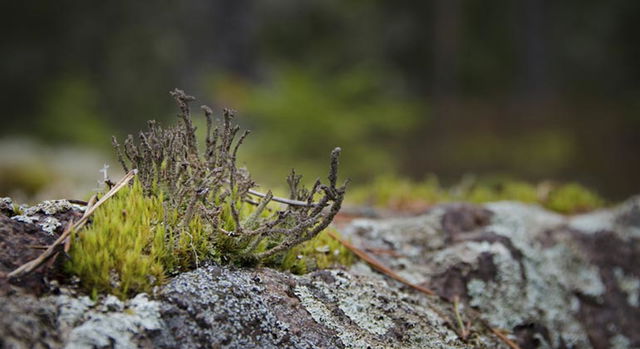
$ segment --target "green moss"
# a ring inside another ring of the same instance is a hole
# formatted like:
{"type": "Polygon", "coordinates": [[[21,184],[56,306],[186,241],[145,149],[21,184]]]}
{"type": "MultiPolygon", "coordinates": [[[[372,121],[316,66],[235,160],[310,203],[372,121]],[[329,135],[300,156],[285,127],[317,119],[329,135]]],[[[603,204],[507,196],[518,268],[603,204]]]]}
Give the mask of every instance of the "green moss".
{"type": "Polygon", "coordinates": [[[448,192],[441,187],[436,177],[431,176],[424,180],[419,182],[412,181],[405,178],[401,178],[394,176],[386,175],[378,177],[368,185],[351,190],[347,197],[349,201],[360,204],[366,204],[374,206],[401,208],[409,204],[419,202],[427,204],[432,204],[450,200],[450,196],[448,192]]]}
{"type": "Polygon", "coordinates": [[[558,212],[568,214],[589,211],[603,206],[606,202],[594,192],[576,183],[572,183],[553,185],[547,182],[536,184],[501,177],[487,178],[480,180],[471,179],[463,180],[458,184],[450,188],[441,186],[436,177],[432,176],[422,181],[412,181],[407,179],[390,176],[382,176],[367,185],[352,189],[347,198],[352,204],[366,204],[374,206],[395,209],[404,209],[454,201],[482,203],[507,200],[538,204],[548,209],[558,212]]]}
{"type": "Polygon", "coordinates": [[[91,224],[75,234],[70,253],[71,259],[66,265],[67,271],[80,277],[82,286],[94,295],[106,292],[122,297],[139,292],[149,292],[153,286],[161,284],[168,273],[178,270],[185,269],[206,258],[210,252],[210,243],[199,218],[192,220],[188,228],[176,233],[166,229],[166,225],[175,225],[177,217],[176,212],[169,212],[165,215],[162,194],[145,196],[139,182],[135,181],[132,186],[127,186],[97,209],[92,218],[91,224]]]}
{"type": "Polygon", "coordinates": [[[565,213],[576,213],[588,211],[604,206],[604,200],[592,191],[577,183],[570,183],[559,187],[549,193],[549,196],[546,202],[546,207],[558,212],[565,213]]]}
{"type": "Polygon", "coordinates": [[[482,203],[495,201],[510,200],[528,203],[534,203],[538,202],[538,196],[536,187],[533,185],[525,182],[517,181],[503,181],[505,182],[483,184],[483,185],[474,185],[468,192],[464,194],[464,199],[467,201],[477,203],[482,203]]]}
{"type": "MultiPolygon", "coordinates": [[[[281,269],[289,271],[296,274],[303,274],[314,270],[331,268],[337,266],[346,266],[351,265],[354,261],[354,255],[343,245],[338,241],[330,236],[326,230],[325,230],[312,239],[291,249],[279,258],[277,266],[281,269]]],[[[332,230],[333,233],[339,236],[338,231],[332,230]]]]}
{"type": "MultiPolygon", "coordinates": [[[[146,195],[139,181],[135,180],[133,185],[125,187],[99,207],[93,215],[91,224],[75,234],[70,252],[71,260],[65,264],[67,272],[79,276],[82,286],[95,298],[100,293],[110,293],[122,298],[141,292],[150,292],[154,286],[161,285],[167,276],[176,272],[189,269],[206,260],[213,260],[241,265],[254,265],[258,262],[233,257],[242,256],[242,252],[256,241],[249,239],[241,239],[211,232],[198,216],[194,217],[186,228],[175,231],[170,227],[180,227],[180,219],[177,210],[166,210],[165,199],[162,191],[156,190],[150,195],[146,195]]],[[[347,249],[323,231],[312,239],[285,252],[273,256],[263,264],[276,268],[300,274],[337,265],[350,265],[354,258],[347,249]]],[[[223,228],[233,232],[235,224],[227,205],[220,216],[223,228]]],[[[240,218],[245,222],[254,212],[254,206],[244,203],[238,205],[240,218]]],[[[280,243],[278,239],[261,239],[256,251],[260,252],[280,243]]],[[[266,209],[259,215],[265,217],[273,213],[266,209]]]]}

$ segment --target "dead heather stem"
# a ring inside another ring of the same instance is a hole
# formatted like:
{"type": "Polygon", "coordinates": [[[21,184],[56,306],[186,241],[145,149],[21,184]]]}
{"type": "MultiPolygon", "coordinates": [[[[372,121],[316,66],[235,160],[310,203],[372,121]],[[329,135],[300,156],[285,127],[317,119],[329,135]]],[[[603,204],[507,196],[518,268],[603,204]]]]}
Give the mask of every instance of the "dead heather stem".
{"type": "Polygon", "coordinates": [[[136,168],[139,172],[139,178],[147,195],[164,192],[168,207],[177,211],[181,218],[181,227],[170,227],[178,232],[183,231],[195,217],[200,217],[207,223],[213,241],[221,242],[219,253],[226,257],[244,260],[262,261],[314,237],[329,225],[340,209],[345,194],[346,184],[337,186],[339,147],[331,152],[328,184],[323,184],[318,180],[310,190],[300,186],[300,176],[293,172],[287,180],[291,191],[289,198],[280,198],[254,190],[255,184],[246,169],[237,167],[237,152],[249,132],[243,132],[238,138],[239,126],[231,124],[235,113],[228,109],[224,109],[220,123],[214,120],[212,110],[206,106],[201,107],[207,122],[204,152],[199,153],[189,103],[196,99],[175,88],[171,93],[178,104],[180,124],[165,129],[150,120],[148,130],[139,133],[137,143],[130,134],[121,145],[114,136],[113,145],[123,169],[136,168]],[[273,203],[285,204],[276,210],[266,208],[273,203]],[[251,201],[251,196],[260,198],[259,202],[251,201]]]}

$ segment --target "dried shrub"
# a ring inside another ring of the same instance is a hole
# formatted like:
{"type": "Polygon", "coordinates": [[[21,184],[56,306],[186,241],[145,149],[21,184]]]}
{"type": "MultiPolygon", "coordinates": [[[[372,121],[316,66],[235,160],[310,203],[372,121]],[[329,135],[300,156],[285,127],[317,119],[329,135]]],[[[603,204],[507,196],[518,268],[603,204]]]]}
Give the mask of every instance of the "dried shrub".
{"type": "Polygon", "coordinates": [[[290,190],[289,198],[274,197],[270,191],[264,194],[254,191],[255,185],[246,169],[238,167],[236,162],[238,149],[249,132],[245,131],[239,136],[239,126],[232,124],[233,111],[224,109],[221,122],[215,122],[211,109],[206,106],[201,106],[207,121],[206,137],[203,154],[199,150],[189,104],[196,99],[175,88],[171,94],[177,102],[181,123],[173,127],[165,128],[150,120],[148,130],[139,133],[137,142],[130,134],[121,146],[114,136],[113,141],[119,160],[125,171],[134,168],[138,170],[138,177],[147,196],[163,195],[165,212],[174,212],[177,218],[163,223],[173,235],[189,234],[190,223],[195,219],[201,220],[210,240],[212,254],[225,261],[252,263],[264,261],[314,237],[329,225],[340,209],[345,194],[346,184],[339,186],[337,182],[339,148],[334,149],[331,154],[328,181],[325,185],[318,179],[310,189],[300,186],[301,176],[292,171],[287,180],[290,190]]]}

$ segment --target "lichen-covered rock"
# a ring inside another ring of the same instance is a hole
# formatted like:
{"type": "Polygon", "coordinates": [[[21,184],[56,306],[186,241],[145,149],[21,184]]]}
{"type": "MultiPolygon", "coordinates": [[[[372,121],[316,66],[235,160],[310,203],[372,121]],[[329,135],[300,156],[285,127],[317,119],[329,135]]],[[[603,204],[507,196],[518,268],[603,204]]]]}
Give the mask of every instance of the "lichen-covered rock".
{"type": "Polygon", "coordinates": [[[640,256],[640,198],[634,198],[615,208],[567,218],[533,206],[510,202],[501,202],[478,206],[458,204],[440,206],[419,217],[384,221],[362,220],[353,222],[345,233],[358,245],[393,250],[393,258],[388,253],[377,257],[411,282],[431,286],[440,296],[451,301],[457,297],[477,311],[491,326],[508,330],[523,348],[606,348],[626,342],[631,347],[640,347],[640,310],[638,306],[640,290],[640,266],[636,263],[640,256]]]}
{"type": "MultiPolygon", "coordinates": [[[[640,198],[635,198],[615,208],[572,217],[561,216],[534,206],[505,202],[483,205],[453,204],[438,206],[418,217],[377,220],[355,220],[342,230],[343,234],[409,281],[435,290],[439,296],[425,295],[374,271],[364,263],[357,263],[348,269],[318,271],[301,277],[267,268],[237,268],[210,264],[176,276],[151,296],[140,295],[126,302],[109,295],[95,302],[86,297],[73,297],[62,289],[61,294],[41,297],[18,293],[0,297],[0,312],[17,314],[11,317],[0,317],[0,347],[147,348],[509,348],[487,328],[504,329],[521,348],[640,348],[640,268],[637,264],[640,252],[640,198]]],[[[26,224],[4,217],[15,224],[26,224]]]]}
{"type": "Polygon", "coordinates": [[[13,201],[11,198],[7,197],[0,197],[0,214],[2,214],[8,216],[12,216],[14,213],[13,201]]]}
{"type": "MultiPolygon", "coordinates": [[[[66,200],[47,201],[31,207],[27,206],[21,208],[21,215],[14,211],[13,202],[8,198],[1,198],[0,203],[0,295],[6,292],[10,287],[9,282],[4,276],[23,264],[36,258],[42,253],[42,249],[54,242],[70,220],[78,220],[81,216],[84,208],[70,203],[66,200]]],[[[55,268],[45,269],[41,268],[26,276],[10,281],[14,285],[18,285],[33,293],[39,293],[46,289],[45,279],[52,279],[56,274],[55,268]]]]}
{"type": "MultiPolygon", "coordinates": [[[[216,343],[224,347],[238,348],[463,348],[467,345],[459,339],[456,334],[444,325],[444,321],[433,307],[439,307],[436,300],[406,293],[382,280],[361,276],[354,276],[343,270],[322,271],[302,276],[295,276],[267,269],[234,269],[210,266],[177,276],[160,294],[163,304],[161,313],[171,335],[158,337],[155,343],[158,347],[203,347],[205,343],[216,343]]],[[[498,343],[490,338],[480,347],[494,348],[498,343]]]]}
{"type": "Polygon", "coordinates": [[[22,214],[11,216],[13,220],[29,224],[36,224],[44,231],[52,235],[61,233],[62,228],[69,220],[73,219],[77,220],[81,216],[81,212],[85,209],[83,206],[72,204],[66,200],[46,200],[34,206],[26,206],[23,210],[22,214]]]}

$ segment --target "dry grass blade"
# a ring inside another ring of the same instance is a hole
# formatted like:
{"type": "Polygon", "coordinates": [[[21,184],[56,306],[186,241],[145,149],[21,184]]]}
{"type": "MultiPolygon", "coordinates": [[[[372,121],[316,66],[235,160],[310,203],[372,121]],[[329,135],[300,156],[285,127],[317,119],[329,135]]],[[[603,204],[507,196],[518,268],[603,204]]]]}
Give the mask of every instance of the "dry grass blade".
{"type": "Polygon", "coordinates": [[[400,282],[414,289],[426,294],[434,296],[435,292],[425,287],[418,285],[412,283],[402,277],[387,267],[382,264],[373,257],[368,254],[362,250],[358,248],[349,242],[345,240],[340,238],[331,231],[326,231],[330,236],[338,241],[355,254],[363,260],[369,264],[375,269],[400,282]]]}
{"type": "Polygon", "coordinates": [[[464,324],[459,309],[459,297],[456,295],[453,299],[453,306],[455,317],[459,328],[461,339],[466,340],[467,339],[469,335],[469,331],[464,324]]]}
{"type": "Polygon", "coordinates": [[[48,247],[41,255],[17,268],[7,275],[7,278],[19,278],[31,272],[36,269],[60,251],[60,249],[72,232],[80,228],[85,224],[92,213],[101,205],[114,195],[130,181],[136,175],[136,170],[133,170],[128,173],[97,202],[93,205],[87,208],[81,219],[76,222],[71,221],[69,223],[64,231],[53,244],[48,247]]]}
{"type": "MultiPolygon", "coordinates": [[[[428,295],[435,295],[435,292],[427,288],[411,283],[397,274],[387,267],[382,264],[373,257],[344,239],[342,239],[330,231],[326,231],[330,236],[335,239],[375,269],[392,278],[410,287],[428,295]]],[[[484,321],[480,319],[480,322],[503,342],[512,349],[522,349],[519,345],[511,340],[502,333],[489,325],[484,321]]],[[[463,325],[458,309],[457,299],[453,305],[460,331],[456,330],[459,336],[464,340],[470,335],[468,327],[463,325]]],[[[451,324],[451,322],[446,315],[439,313],[440,315],[447,323],[451,324]]]]}
{"type": "Polygon", "coordinates": [[[512,349],[521,349],[521,347],[516,343],[511,340],[498,330],[492,327],[488,326],[487,326],[492,333],[493,333],[506,344],[512,349]]]}

